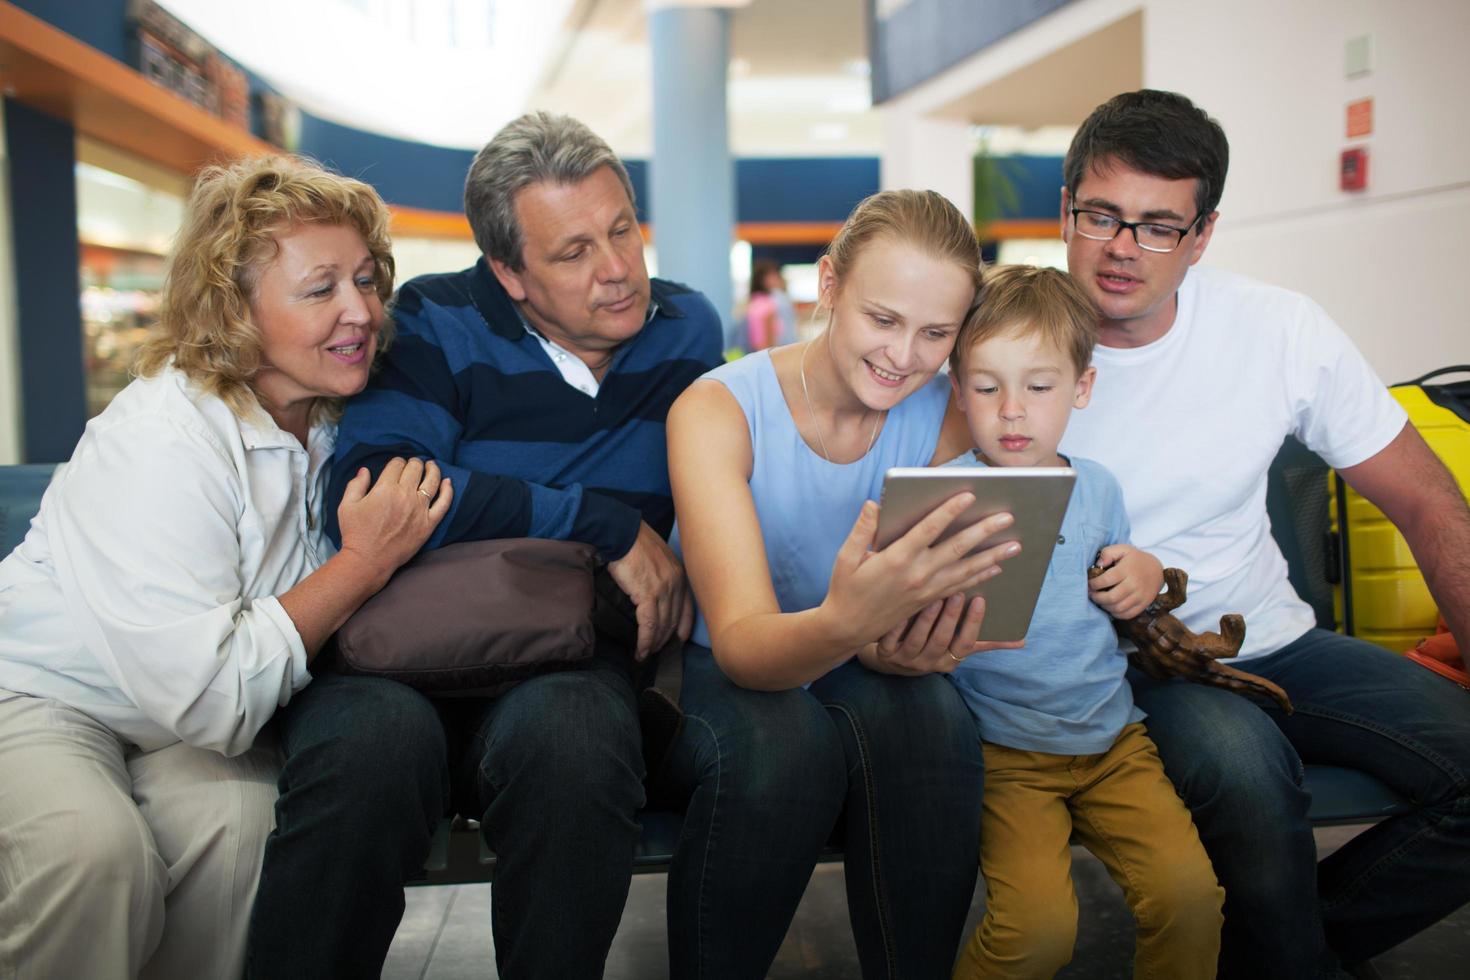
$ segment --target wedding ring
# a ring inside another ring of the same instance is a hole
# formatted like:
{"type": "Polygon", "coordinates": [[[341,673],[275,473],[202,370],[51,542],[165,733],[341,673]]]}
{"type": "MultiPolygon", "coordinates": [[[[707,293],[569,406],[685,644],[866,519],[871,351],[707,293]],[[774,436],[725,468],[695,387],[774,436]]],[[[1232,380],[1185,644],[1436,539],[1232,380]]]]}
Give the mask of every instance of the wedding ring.
{"type": "Polygon", "coordinates": [[[946,651],[946,655],[953,661],[957,664],[962,663],[961,659],[954,656],[952,652],[946,651]]]}
{"type": "Polygon", "coordinates": [[[428,501],[432,501],[432,495],[421,488],[417,488],[416,492],[424,497],[428,501]]]}

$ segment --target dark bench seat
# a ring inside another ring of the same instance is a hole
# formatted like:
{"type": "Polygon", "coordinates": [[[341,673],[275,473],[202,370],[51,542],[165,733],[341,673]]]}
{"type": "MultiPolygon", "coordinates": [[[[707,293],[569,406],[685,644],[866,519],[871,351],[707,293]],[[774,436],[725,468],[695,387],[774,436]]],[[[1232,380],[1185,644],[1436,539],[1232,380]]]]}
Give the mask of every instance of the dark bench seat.
{"type": "MultiPolygon", "coordinates": [[[[1334,766],[1311,765],[1305,766],[1305,784],[1312,797],[1310,817],[1314,825],[1323,826],[1372,822],[1408,810],[1412,805],[1373,777],[1358,770],[1334,766]]],[[[495,855],[485,844],[476,823],[459,818],[443,821],[438,829],[423,874],[410,883],[417,885],[456,884],[493,881],[495,855]]],[[[642,833],[634,853],[634,873],[655,873],[667,871],[682,828],[683,814],[664,810],[646,810],[641,813],[642,833]]],[[[842,852],[836,845],[829,845],[822,855],[822,861],[840,860],[842,852]]]]}
{"type": "MultiPolygon", "coordinates": [[[[1299,592],[1317,607],[1322,621],[1321,556],[1312,561],[1311,546],[1327,528],[1325,496],[1318,508],[1311,500],[1314,486],[1321,486],[1325,495],[1325,466],[1314,456],[1290,442],[1273,466],[1271,494],[1273,530],[1292,567],[1292,579],[1299,592]],[[1321,528],[1315,527],[1319,509],[1321,528]]],[[[1368,774],[1348,768],[1307,765],[1305,783],[1312,795],[1311,820],[1318,825],[1369,822],[1409,809],[1409,803],[1368,774]]],[[[441,822],[423,873],[413,884],[445,884],[493,880],[494,860],[473,822],[457,818],[441,822]]],[[[0,556],[7,555],[24,536],[54,468],[48,465],[0,466],[0,556]]],[[[682,814],[656,809],[641,813],[642,833],[634,858],[636,872],[666,871],[682,828],[682,814]]],[[[829,846],[822,859],[839,859],[841,850],[829,846]]],[[[1326,623],[1331,626],[1330,589],[1326,601],[1326,623]]]]}

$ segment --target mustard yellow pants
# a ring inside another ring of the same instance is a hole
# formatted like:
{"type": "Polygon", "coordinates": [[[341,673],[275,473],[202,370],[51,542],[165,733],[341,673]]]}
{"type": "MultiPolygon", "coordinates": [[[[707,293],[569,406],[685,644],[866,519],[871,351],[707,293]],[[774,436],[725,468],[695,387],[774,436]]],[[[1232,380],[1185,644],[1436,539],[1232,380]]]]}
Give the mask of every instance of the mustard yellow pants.
{"type": "Polygon", "coordinates": [[[987,743],[980,861],[987,888],[986,915],[956,963],[954,978],[1050,978],[1071,960],[1076,935],[1078,906],[1071,878],[1069,840],[1073,835],[1101,860],[1123,891],[1137,922],[1134,977],[1174,980],[1215,977],[1224,897],[1188,812],[1166,776],[1155,747],[1141,723],[1126,726],[1108,752],[1092,755],[1068,756],[1013,749],[987,743]]]}

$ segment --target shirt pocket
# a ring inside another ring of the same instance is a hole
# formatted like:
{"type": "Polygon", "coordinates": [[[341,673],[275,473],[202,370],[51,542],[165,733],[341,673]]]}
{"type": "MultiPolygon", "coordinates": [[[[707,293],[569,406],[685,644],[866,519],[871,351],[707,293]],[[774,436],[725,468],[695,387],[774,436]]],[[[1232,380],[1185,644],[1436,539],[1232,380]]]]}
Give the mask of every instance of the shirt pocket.
{"type": "Polygon", "coordinates": [[[1099,552],[1108,542],[1108,529],[1103,525],[1091,522],[1082,522],[1072,526],[1064,526],[1058,537],[1047,572],[1047,579],[1079,577],[1085,582],[1088,569],[1094,564],[1099,552]]]}

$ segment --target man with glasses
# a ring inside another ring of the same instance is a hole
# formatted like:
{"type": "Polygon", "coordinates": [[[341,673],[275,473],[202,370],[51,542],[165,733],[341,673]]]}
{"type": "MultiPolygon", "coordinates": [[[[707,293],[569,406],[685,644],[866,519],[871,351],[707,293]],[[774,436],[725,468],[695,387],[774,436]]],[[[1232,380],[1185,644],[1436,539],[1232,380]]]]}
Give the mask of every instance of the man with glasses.
{"type": "Polygon", "coordinates": [[[1069,268],[1100,309],[1098,376],[1090,408],[1074,416],[1061,449],[1104,462],[1122,483],[1137,546],[1190,573],[1190,599],[1178,613],[1195,630],[1213,629],[1224,612],[1245,614],[1245,668],[1283,685],[1296,703],[1294,715],[1203,685],[1134,677],[1135,696],[1170,777],[1191,809],[1226,896],[1221,976],[1297,978],[1334,975],[1395,945],[1470,900],[1470,694],[1405,659],[1359,640],[1316,629],[1313,611],[1293,591],[1265,514],[1266,471],[1287,434],[1299,436],[1401,529],[1463,650],[1470,647],[1470,515],[1456,485],[1353,345],[1317,304],[1294,293],[1197,264],[1211,239],[1229,160],[1222,128],[1182,95],[1146,90],[1118,96],[1094,111],[1078,131],[1065,160],[1061,218],[1069,268]],[[1300,775],[1303,761],[1345,765],[1368,771],[1418,805],[1412,813],[1381,822],[1318,864],[1300,775]]]}

